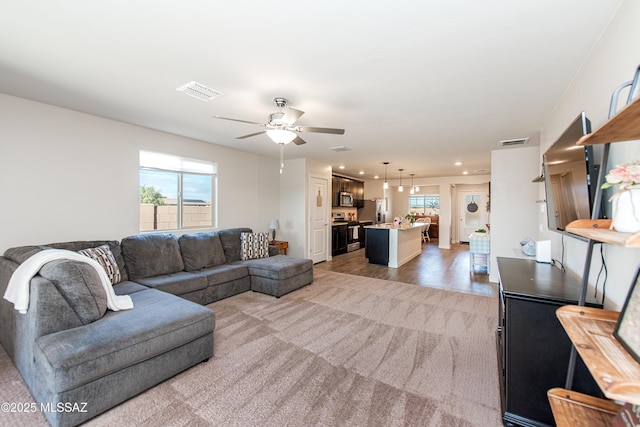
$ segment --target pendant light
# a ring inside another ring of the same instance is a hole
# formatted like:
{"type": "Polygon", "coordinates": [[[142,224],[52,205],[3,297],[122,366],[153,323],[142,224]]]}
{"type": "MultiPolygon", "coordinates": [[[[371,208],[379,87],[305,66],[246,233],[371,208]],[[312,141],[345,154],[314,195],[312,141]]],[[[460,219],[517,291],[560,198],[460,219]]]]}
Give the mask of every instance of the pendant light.
{"type": "Polygon", "coordinates": [[[384,181],[383,188],[384,190],[388,189],[387,172],[387,167],[389,163],[390,162],[383,162],[383,163],[385,166],[385,170],[384,181]]]}
{"type": "Polygon", "coordinates": [[[414,180],[414,175],[416,175],[412,173],[411,175],[410,173],[411,179],[411,183],[410,194],[414,194],[415,193],[414,180]]]}
{"type": "Polygon", "coordinates": [[[398,169],[398,170],[400,173],[400,184],[398,190],[399,192],[403,192],[402,179],[402,171],[405,169],[398,169]]]}

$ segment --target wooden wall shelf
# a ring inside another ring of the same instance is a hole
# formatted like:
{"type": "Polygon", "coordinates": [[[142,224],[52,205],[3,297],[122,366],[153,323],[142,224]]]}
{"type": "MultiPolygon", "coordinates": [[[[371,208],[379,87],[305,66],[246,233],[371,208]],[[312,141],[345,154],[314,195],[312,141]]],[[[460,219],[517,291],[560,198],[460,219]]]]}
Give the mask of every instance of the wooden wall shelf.
{"type": "Polygon", "coordinates": [[[573,391],[560,388],[553,388],[547,393],[557,427],[573,427],[578,426],[609,427],[613,419],[621,408],[621,406],[611,401],[601,399],[573,391]]]}
{"type": "Polygon", "coordinates": [[[578,141],[577,145],[592,145],[634,140],[640,139],[640,96],[627,105],[595,131],[590,134],[584,136],[578,141]]]}
{"type": "MultiPolygon", "coordinates": [[[[584,307],[584,301],[580,301],[580,306],[563,306],[557,310],[556,314],[575,348],[569,364],[570,371],[575,369],[575,350],[579,354],[600,388],[606,397],[638,405],[640,401],[640,365],[613,336],[620,312],[584,307]]],[[[608,411],[615,407],[606,408],[609,402],[599,399],[586,401],[572,392],[562,389],[553,389],[548,392],[548,398],[553,408],[554,416],[558,426],[574,426],[579,419],[587,422],[583,425],[607,425],[608,411]]],[[[640,96],[629,103],[593,132],[580,138],[576,145],[588,145],[605,144],[602,167],[606,166],[610,143],[636,140],[640,140],[640,96]]],[[[567,225],[566,231],[588,239],[589,245],[583,281],[582,296],[586,295],[593,244],[598,242],[627,247],[640,247],[640,233],[623,233],[610,229],[611,224],[610,220],[577,220],[567,225]]],[[[640,66],[636,72],[631,86],[633,90],[640,76],[640,66]]],[[[571,375],[566,383],[571,388],[571,375]]],[[[617,97],[618,90],[615,90],[613,100],[617,97]]],[[[596,185],[602,185],[600,176],[596,185]]]]}
{"type": "Polygon", "coordinates": [[[620,232],[610,229],[611,220],[577,220],[568,224],[566,228],[567,232],[596,241],[626,247],[640,247],[640,233],[626,233],[620,232]]]}
{"type": "Polygon", "coordinates": [[[600,388],[607,398],[636,404],[640,404],[640,365],[626,350],[613,335],[614,330],[618,322],[619,312],[580,306],[568,306],[560,307],[556,312],[557,317],[600,388]]]}

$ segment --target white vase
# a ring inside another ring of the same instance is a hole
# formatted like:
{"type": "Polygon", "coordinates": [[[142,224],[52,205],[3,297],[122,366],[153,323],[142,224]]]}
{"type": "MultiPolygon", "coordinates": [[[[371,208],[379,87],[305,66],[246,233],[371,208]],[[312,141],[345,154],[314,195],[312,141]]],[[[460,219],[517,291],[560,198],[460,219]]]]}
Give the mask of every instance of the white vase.
{"type": "Polygon", "coordinates": [[[623,232],[632,232],[630,233],[640,232],[640,187],[636,187],[617,192],[612,198],[612,206],[613,210],[612,221],[612,226],[616,231],[623,232]]]}

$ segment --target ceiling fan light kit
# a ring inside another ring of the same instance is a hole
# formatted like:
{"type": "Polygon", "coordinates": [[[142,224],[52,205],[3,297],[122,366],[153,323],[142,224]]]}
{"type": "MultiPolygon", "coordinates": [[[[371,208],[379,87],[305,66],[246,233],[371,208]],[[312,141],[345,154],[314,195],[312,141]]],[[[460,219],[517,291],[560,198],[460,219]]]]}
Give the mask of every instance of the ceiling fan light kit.
{"type": "Polygon", "coordinates": [[[213,116],[214,118],[258,125],[268,129],[237,137],[235,139],[243,139],[259,135],[266,133],[271,140],[280,146],[280,173],[282,173],[283,167],[283,146],[292,142],[297,145],[301,145],[307,142],[299,136],[297,132],[307,132],[337,134],[344,134],[344,129],[301,126],[294,126],[295,122],[305,113],[295,108],[289,107],[285,111],[281,110],[288,104],[288,99],[281,97],[275,97],[274,101],[276,105],[281,111],[269,114],[267,123],[261,123],[218,116],[213,116]]]}
{"type": "Polygon", "coordinates": [[[267,130],[236,137],[236,139],[242,139],[266,133],[272,140],[278,144],[285,144],[292,142],[297,145],[301,145],[307,143],[297,134],[300,132],[325,133],[334,134],[344,134],[344,129],[303,126],[296,126],[295,123],[304,113],[303,111],[290,107],[283,111],[282,109],[287,106],[288,102],[287,98],[277,97],[273,99],[276,105],[281,111],[269,114],[267,123],[262,123],[219,116],[214,116],[214,118],[239,122],[257,125],[267,128],[267,130]],[[285,138],[286,134],[288,141],[284,142],[285,138]]]}
{"type": "Polygon", "coordinates": [[[288,144],[294,140],[298,136],[294,132],[287,130],[277,129],[274,129],[266,131],[267,136],[274,142],[278,144],[288,144]]]}

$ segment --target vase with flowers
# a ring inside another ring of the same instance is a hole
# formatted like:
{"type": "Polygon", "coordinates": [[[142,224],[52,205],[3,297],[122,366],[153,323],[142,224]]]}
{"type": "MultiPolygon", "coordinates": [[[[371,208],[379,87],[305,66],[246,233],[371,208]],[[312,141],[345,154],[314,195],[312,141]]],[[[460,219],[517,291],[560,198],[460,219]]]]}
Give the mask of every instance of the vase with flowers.
{"type": "Polygon", "coordinates": [[[629,163],[617,166],[606,175],[606,182],[602,185],[602,189],[617,186],[617,190],[610,199],[612,203],[612,223],[611,228],[621,232],[640,232],[640,159],[629,163]]]}
{"type": "Polygon", "coordinates": [[[405,214],[405,219],[407,219],[412,227],[414,224],[416,219],[415,216],[410,213],[406,215],[405,214]]]}

